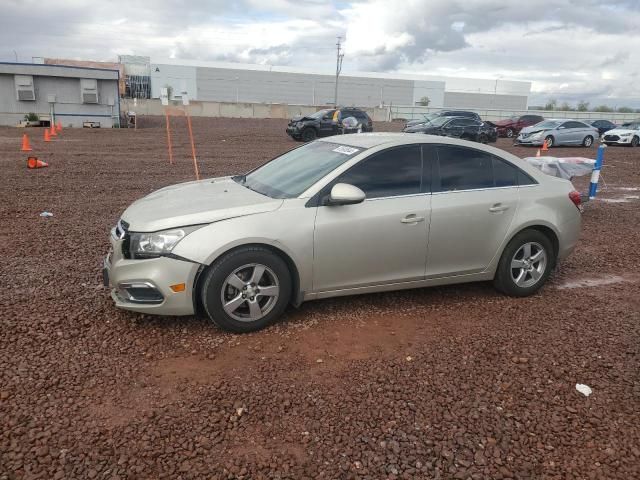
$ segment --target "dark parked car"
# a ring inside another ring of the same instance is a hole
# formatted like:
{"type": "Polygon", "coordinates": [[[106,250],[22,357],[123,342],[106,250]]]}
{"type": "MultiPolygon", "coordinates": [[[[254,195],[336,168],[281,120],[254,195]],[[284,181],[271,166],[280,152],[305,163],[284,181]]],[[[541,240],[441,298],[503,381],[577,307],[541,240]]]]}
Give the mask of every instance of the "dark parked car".
{"type": "Polygon", "coordinates": [[[438,117],[426,125],[404,130],[408,133],[421,133],[451,137],[484,143],[492,142],[496,142],[497,138],[497,129],[491,124],[470,118],[460,117],[438,117]]]}
{"type": "MultiPolygon", "coordinates": [[[[478,121],[482,121],[480,117],[477,113],[470,111],[446,110],[437,112],[423,115],[423,118],[414,120],[411,120],[406,123],[404,129],[419,125],[427,124],[433,120],[437,118],[444,117],[460,117],[471,118],[478,121]]],[[[406,132],[409,133],[414,133],[412,132],[406,132]]]]}
{"type": "Polygon", "coordinates": [[[517,136],[517,135],[523,128],[534,125],[545,120],[541,115],[523,115],[521,116],[514,116],[507,119],[494,122],[495,126],[498,128],[498,136],[512,138],[517,136]]]}
{"type": "Polygon", "coordinates": [[[366,112],[356,108],[342,108],[340,109],[331,109],[321,110],[311,115],[305,116],[297,116],[290,120],[286,130],[287,134],[296,140],[301,140],[307,142],[311,141],[318,137],[324,137],[344,133],[348,133],[352,130],[347,130],[343,129],[342,120],[353,116],[361,126],[362,132],[369,132],[373,131],[373,126],[372,121],[366,112]]]}
{"type": "Polygon", "coordinates": [[[592,121],[588,122],[594,127],[597,128],[600,135],[601,135],[610,130],[612,130],[618,127],[617,125],[607,120],[594,120],[596,121],[592,121]]]}

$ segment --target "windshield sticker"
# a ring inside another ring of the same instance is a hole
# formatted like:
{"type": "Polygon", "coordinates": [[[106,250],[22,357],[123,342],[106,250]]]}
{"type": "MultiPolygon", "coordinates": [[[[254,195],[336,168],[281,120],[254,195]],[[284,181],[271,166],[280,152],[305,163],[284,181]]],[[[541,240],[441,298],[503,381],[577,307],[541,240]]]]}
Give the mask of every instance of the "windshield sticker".
{"type": "Polygon", "coordinates": [[[340,153],[347,155],[351,155],[360,151],[356,148],[351,147],[342,145],[334,149],[333,148],[333,152],[340,153]]]}

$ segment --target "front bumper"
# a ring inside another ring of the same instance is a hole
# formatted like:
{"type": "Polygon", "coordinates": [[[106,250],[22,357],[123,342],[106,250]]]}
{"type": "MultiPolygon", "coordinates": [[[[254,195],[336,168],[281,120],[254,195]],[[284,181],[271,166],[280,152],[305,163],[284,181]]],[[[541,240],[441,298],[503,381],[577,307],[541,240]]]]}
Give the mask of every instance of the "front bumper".
{"type": "Polygon", "coordinates": [[[608,139],[606,135],[602,137],[601,138],[601,142],[607,145],[630,145],[632,141],[633,137],[634,136],[631,136],[623,138],[617,135],[613,136],[608,136],[609,138],[608,139]]]}
{"type": "Polygon", "coordinates": [[[137,312],[161,315],[194,315],[194,299],[193,292],[195,281],[201,265],[197,263],[168,257],[132,260],[122,257],[122,240],[115,238],[112,234],[111,239],[112,249],[103,261],[103,280],[106,286],[111,288],[111,295],[117,307],[137,312]],[[184,283],[185,287],[183,291],[175,292],[169,286],[184,283]]]}
{"type": "Polygon", "coordinates": [[[521,145],[542,146],[545,140],[545,138],[543,137],[535,139],[527,138],[525,138],[519,135],[516,139],[516,143],[521,145]]]}
{"type": "Polygon", "coordinates": [[[299,138],[301,135],[301,131],[295,126],[288,126],[286,129],[286,133],[292,137],[295,138],[299,138]]]}

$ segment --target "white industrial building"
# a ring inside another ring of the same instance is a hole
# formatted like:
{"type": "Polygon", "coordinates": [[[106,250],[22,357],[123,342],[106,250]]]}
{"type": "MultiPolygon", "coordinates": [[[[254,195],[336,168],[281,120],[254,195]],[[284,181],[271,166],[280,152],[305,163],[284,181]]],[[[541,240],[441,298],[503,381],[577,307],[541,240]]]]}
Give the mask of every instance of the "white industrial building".
{"type": "MultiPolygon", "coordinates": [[[[157,63],[150,63],[151,98],[160,98],[162,88],[169,88],[172,99],[179,100],[184,92],[193,100],[202,101],[259,103],[277,103],[307,105],[328,105],[334,102],[334,75],[317,73],[294,68],[263,65],[168,60],[157,63]]],[[[338,102],[342,105],[365,107],[397,105],[416,105],[426,96],[429,100],[429,107],[440,108],[496,109],[505,110],[527,110],[531,82],[503,80],[395,74],[367,73],[354,74],[344,73],[340,76],[338,102]]]]}
{"type": "Polygon", "coordinates": [[[114,70],[69,66],[15,63],[0,63],[0,125],[16,125],[27,115],[34,112],[41,121],[47,122],[60,120],[64,126],[82,127],[84,123],[90,123],[94,125],[109,128],[117,124],[119,117],[119,94],[118,90],[119,72],[114,70]]]}

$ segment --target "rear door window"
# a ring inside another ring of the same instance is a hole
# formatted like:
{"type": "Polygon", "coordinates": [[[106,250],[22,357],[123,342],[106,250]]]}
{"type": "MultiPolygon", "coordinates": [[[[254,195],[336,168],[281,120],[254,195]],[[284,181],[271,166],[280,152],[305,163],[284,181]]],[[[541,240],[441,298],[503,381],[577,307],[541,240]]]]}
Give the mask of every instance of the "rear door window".
{"type": "Polygon", "coordinates": [[[480,189],[499,187],[514,187],[520,185],[530,185],[538,183],[518,167],[507,161],[486,152],[470,148],[444,145],[438,145],[437,150],[437,162],[434,162],[433,185],[433,192],[439,192],[480,189]]]}
{"type": "Polygon", "coordinates": [[[442,145],[437,147],[438,167],[435,191],[443,192],[486,188],[490,188],[494,186],[492,159],[492,155],[475,149],[455,146],[442,145]]]}

